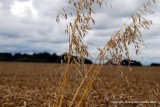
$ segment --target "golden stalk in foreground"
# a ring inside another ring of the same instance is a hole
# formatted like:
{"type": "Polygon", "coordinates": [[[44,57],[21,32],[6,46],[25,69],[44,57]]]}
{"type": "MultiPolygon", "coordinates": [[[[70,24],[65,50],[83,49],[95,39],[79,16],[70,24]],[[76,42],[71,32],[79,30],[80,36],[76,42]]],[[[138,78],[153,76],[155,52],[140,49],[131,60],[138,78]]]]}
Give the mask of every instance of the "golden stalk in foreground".
{"type": "MultiPolygon", "coordinates": [[[[97,57],[94,62],[91,66],[87,71],[76,91],[69,106],[70,107],[74,104],[74,100],[75,101],[78,94],[82,88],[83,87],[84,89],[82,96],[78,102],[79,107],[81,103],[84,98],[87,94],[98,74],[100,70],[102,65],[101,60],[106,60],[107,62],[111,60],[115,63],[120,66],[120,62],[121,62],[123,58],[127,57],[128,61],[129,59],[130,61],[128,45],[133,44],[135,47],[135,52],[138,56],[140,53],[140,48],[139,44],[143,43],[142,35],[141,33],[141,29],[149,29],[149,26],[152,25],[152,21],[145,18],[140,15],[144,14],[148,14],[146,13],[152,14],[153,12],[148,10],[148,7],[152,5],[154,3],[156,3],[155,0],[146,0],[131,16],[123,25],[111,38],[106,44],[103,49],[99,49],[100,53],[97,57]],[[94,71],[93,68],[94,66],[97,61],[99,61],[99,63],[95,69],[94,71]],[[130,19],[132,19],[132,23],[131,24],[127,24],[130,19]],[[84,85],[84,88],[83,86],[85,82],[87,82],[85,87],[84,85]],[[88,77],[91,79],[87,81],[88,77]]],[[[69,34],[69,52],[68,59],[65,71],[63,75],[63,79],[60,88],[61,92],[59,92],[59,96],[57,101],[55,103],[55,107],[59,106],[61,107],[62,105],[62,101],[64,97],[65,88],[67,84],[67,74],[69,73],[70,69],[70,63],[72,63],[71,58],[73,54],[75,54],[80,57],[78,59],[79,64],[83,58],[90,55],[87,49],[87,45],[83,42],[83,39],[88,31],[91,30],[90,24],[91,22],[95,25],[95,22],[91,15],[96,12],[92,9],[95,5],[97,5],[101,8],[102,4],[107,3],[103,0],[69,0],[69,6],[70,4],[73,9],[72,10],[76,9],[75,19],[72,23],[72,20],[67,26],[65,30],[66,33],[69,34]],[[72,31],[71,33],[70,35],[70,31],[72,31]]],[[[65,17],[67,19],[69,15],[73,15],[72,11],[68,13],[64,8],[57,16],[57,22],[61,22],[59,16],[61,15],[65,17]]]]}

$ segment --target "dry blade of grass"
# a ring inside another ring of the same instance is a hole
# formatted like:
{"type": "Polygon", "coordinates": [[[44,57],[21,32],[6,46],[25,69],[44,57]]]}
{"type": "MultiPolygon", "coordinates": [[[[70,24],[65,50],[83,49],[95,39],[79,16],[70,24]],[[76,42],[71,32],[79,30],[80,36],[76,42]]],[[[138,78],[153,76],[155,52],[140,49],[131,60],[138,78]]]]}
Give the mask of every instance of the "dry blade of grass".
{"type": "MultiPolygon", "coordinates": [[[[153,3],[157,3],[153,0],[146,0],[131,16],[123,25],[120,29],[120,30],[116,32],[106,44],[102,50],[100,48],[100,53],[92,65],[88,70],[86,74],[80,83],[79,87],[74,95],[70,105],[70,107],[72,106],[76,98],[82,87],[85,89],[80,100],[78,104],[79,105],[87,93],[95,79],[97,74],[99,73],[101,67],[97,67],[95,68],[99,70],[92,70],[96,62],[99,60],[99,65],[101,66],[101,61],[104,60],[108,61],[110,60],[120,66],[120,62],[121,62],[123,58],[127,57],[128,60],[130,60],[129,51],[128,45],[133,44],[135,47],[135,52],[138,56],[140,53],[140,44],[144,42],[143,41],[141,31],[142,27],[144,29],[149,29],[149,26],[152,25],[152,21],[142,17],[142,14],[148,14],[146,13],[152,14],[152,12],[148,10],[148,7],[152,5],[153,3]],[[132,23],[131,24],[127,24],[127,22],[131,19],[132,19],[132,23]],[[83,87],[83,86],[86,81],[87,85],[83,87]],[[90,77],[90,81],[87,81],[88,77],[90,77]]],[[[64,78],[61,85],[62,90],[60,100],[60,107],[62,104],[62,102],[64,94],[65,87],[67,83],[67,78],[66,76],[70,69],[70,59],[73,54],[75,54],[80,57],[82,58],[86,56],[90,56],[90,55],[87,49],[87,45],[83,44],[83,39],[88,31],[91,30],[90,23],[91,21],[94,25],[95,23],[94,18],[92,18],[92,14],[94,14],[93,6],[98,5],[100,8],[104,2],[106,1],[102,0],[69,0],[69,4],[76,10],[75,15],[75,20],[70,22],[69,23],[66,28],[65,31],[69,36],[69,58],[68,63],[66,67],[66,74],[65,72],[64,74],[64,78]]],[[[69,15],[73,15],[72,12],[67,12],[64,8],[63,11],[58,12],[67,19],[69,15]]],[[[60,20],[59,15],[57,15],[57,22],[61,21],[60,20]]]]}

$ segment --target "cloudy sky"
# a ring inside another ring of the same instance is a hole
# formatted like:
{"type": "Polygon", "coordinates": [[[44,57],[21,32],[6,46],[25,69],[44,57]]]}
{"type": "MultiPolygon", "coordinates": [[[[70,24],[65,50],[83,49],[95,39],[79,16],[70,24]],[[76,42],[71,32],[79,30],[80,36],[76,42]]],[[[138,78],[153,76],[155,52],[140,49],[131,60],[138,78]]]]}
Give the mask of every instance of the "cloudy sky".
{"type": "MultiPolygon", "coordinates": [[[[10,52],[14,53],[19,52],[25,53],[42,52],[48,52],[53,53],[62,54],[68,50],[68,40],[67,35],[64,34],[65,23],[57,24],[55,19],[58,12],[62,7],[67,5],[67,0],[0,0],[0,52],[10,52]]],[[[145,0],[107,0],[112,6],[112,10],[110,7],[106,7],[97,10],[94,16],[96,24],[92,31],[88,33],[87,37],[85,39],[89,46],[89,50],[95,59],[98,52],[97,48],[102,48],[105,43],[115,31],[122,26],[122,25],[130,16],[141,4],[145,0]]],[[[152,62],[160,62],[160,31],[158,30],[160,27],[160,1],[157,0],[157,4],[153,5],[154,6],[149,9],[154,11],[157,14],[145,16],[152,19],[154,25],[150,27],[150,30],[144,30],[143,32],[145,44],[146,44],[148,48],[142,47],[142,52],[141,56],[137,56],[133,54],[133,50],[131,48],[131,58],[141,61],[144,64],[149,64],[152,62]],[[143,60],[141,59],[143,55],[143,60]]]]}

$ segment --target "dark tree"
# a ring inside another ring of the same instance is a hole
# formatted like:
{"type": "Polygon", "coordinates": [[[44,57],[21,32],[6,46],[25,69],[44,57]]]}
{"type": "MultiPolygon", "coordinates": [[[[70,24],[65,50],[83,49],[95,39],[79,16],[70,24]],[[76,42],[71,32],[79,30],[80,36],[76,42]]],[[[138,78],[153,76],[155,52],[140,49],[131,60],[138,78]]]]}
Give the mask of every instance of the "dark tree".
{"type": "Polygon", "coordinates": [[[151,63],[150,67],[151,66],[160,66],[160,63],[151,63]]]}
{"type": "Polygon", "coordinates": [[[130,61],[126,59],[124,59],[121,63],[121,65],[127,66],[131,65],[129,66],[142,66],[142,64],[138,61],[132,60],[130,61]]]}
{"type": "Polygon", "coordinates": [[[0,61],[12,61],[13,59],[13,58],[12,54],[8,53],[0,53],[0,61]]]}
{"type": "Polygon", "coordinates": [[[47,62],[58,63],[60,63],[60,59],[59,61],[60,57],[61,56],[57,56],[54,52],[54,54],[50,55],[51,56],[47,58],[47,62]]]}
{"type": "MultiPolygon", "coordinates": [[[[44,62],[55,63],[59,63],[64,62],[62,63],[67,63],[67,61],[68,59],[66,54],[63,54],[59,56],[54,53],[55,54],[50,54],[46,52],[42,53],[35,53],[31,55],[27,54],[25,54],[17,53],[12,56],[12,54],[8,53],[0,53],[0,61],[10,61],[25,62],[44,62]]],[[[82,60],[76,56],[72,56],[71,59],[71,61],[75,62],[73,61],[77,60],[78,63],[78,60],[82,60]]],[[[91,63],[93,62],[88,59],[83,59],[83,62],[87,64],[93,64],[91,63]]]]}

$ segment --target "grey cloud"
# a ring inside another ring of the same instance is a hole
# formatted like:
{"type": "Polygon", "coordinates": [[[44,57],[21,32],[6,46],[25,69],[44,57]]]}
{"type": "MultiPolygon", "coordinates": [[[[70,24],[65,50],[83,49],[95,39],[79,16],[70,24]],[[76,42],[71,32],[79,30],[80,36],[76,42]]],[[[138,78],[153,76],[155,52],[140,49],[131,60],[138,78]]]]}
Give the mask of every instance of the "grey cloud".
{"type": "MultiPolygon", "coordinates": [[[[64,31],[65,23],[63,20],[60,25],[56,23],[55,19],[58,12],[63,7],[67,4],[67,0],[12,0],[1,0],[0,3],[1,4],[0,9],[0,50],[6,52],[42,52],[40,51],[55,52],[61,54],[68,50],[68,38],[64,31]],[[10,11],[15,1],[24,3],[30,1],[32,1],[33,8],[37,11],[37,16],[35,17],[30,10],[25,11],[26,13],[25,17],[20,17],[13,14],[10,11]]],[[[108,7],[100,9],[96,8],[96,13],[93,17],[95,18],[96,24],[93,28],[93,31],[89,32],[84,40],[89,44],[89,50],[91,54],[92,54],[94,58],[99,54],[97,48],[102,48],[107,41],[115,31],[117,31],[130,16],[140,5],[140,1],[130,0],[116,1],[118,0],[109,0],[108,3],[112,4],[112,9],[108,7]]],[[[160,42],[159,39],[160,33],[159,35],[159,30],[160,22],[159,24],[160,13],[158,7],[160,4],[159,0],[157,3],[159,3],[151,8],[157,13],[152,16],[146,16],[153,19],[154,24],[149,31],[143,30],[144,39],[148,47],[149,48],[142,48],[144,59],[143,63],[147,63],[152,61],[156,61],[159,57],[160,50],[158,46],[160,42]],[[152,56],[148,54],[156,50],[156,55],[152,56]]],[[[136,59],[141,59],[134,55],[132,56],[136,59]]]]}
{"type": "Polygon", "coordinates": [[[16,0],[19,2],[26,2],[30,0],[28,0],[16,0]]]}
{"type": "Polygon", "coordinates": [[[116,0],[112,0],[111,3],[112,7],[113,7],[110,11],[109,13],[111,16],[120,18],[123,17],[129,17],[133,14],[131,13],[135,13],[134,12],[139,5],[138,3],[138,5],[134,2],[136,1],[130,0],[124,0],[120,2],[119,2],[116,0]]]}
{"type": "Polygon", "coordinates": [[[2,6],[1,5],[1,9],[8,10],[10,9],[13,3],[13,0],[1,0],[0,2],[2,6]]]}
{"type": "Polygon", "coordinates": [[[56,41],[52,43],[53,42],[42,41],[36,42],[38,41],[34,42],[36,41],[27,41],[24,39],[25,40],[21,39],[16,39],[18,40],[12,39],[2,39],[1,37],[1,44],[0,46],[1,52],[45,52],[43,51],[50,52],[55,52],[60,54],[63,53],[65,51],[67,51],[68,47],[67,42],[60,41],[56,41]],[[12,41],[17,41],[15,42],[12,41]],[[13,44],[10,44],[11,43],[13,44]],[[62,51],[63,49],[63,52],[62,51]]]}
{"type": "Polygon", "coordinates": [[[0,3],[0,15],[7,16],[9,16],[11,14],[10,10],[13,3],[13,0],[1,0],[0,3]]]}
{"type": "Polygon", "coordinates": [[[66,3],[66,1],[52,0],[46,0],[48,1],[40,0],[34,0],[33,3],[34,8],[38,10],[40,16],[52,18],[53,17],[54,18],[56,14],[57,14],[60,9],[62,9],[63,5],[64,7],[66,3]]]}

